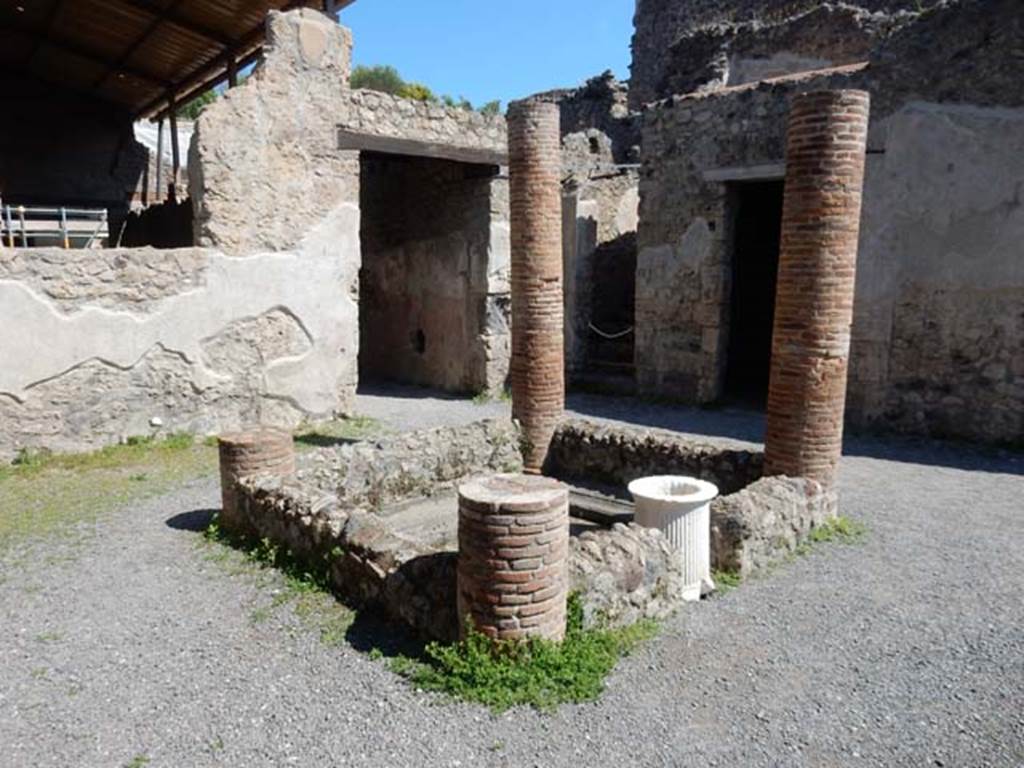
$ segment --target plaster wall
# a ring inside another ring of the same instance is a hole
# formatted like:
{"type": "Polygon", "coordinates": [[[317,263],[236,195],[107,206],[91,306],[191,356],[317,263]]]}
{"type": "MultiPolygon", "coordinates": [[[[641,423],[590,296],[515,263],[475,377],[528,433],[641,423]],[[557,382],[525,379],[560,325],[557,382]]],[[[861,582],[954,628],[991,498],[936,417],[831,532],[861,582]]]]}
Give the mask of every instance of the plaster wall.
{"type": "MultiPolygon", "coordinates": [[[[1024,432],[1024,273],[1020,254],[1023,109],[908,102],[887,114],[884,100],[872,123],[861,228],[847,418],[853,425],[992,440],[1018,440],[1024,432]]],[[[729,332],[731,219],[729,179],[781,173],[785,122],[790,93],[812,87],[854,87],[863,75],[855,72],[733,90],[729,93],[669,101],[648,116],[645,146],[660,162],[642,175],[640,245],[637,281],[637,381],[643,392],[711,403],[721,396],[729,332]]]]}
{"type": "Polygon", "coordinates": [[[348,409],[355,384],[355,265],[358,261],[358,209],[350,204],[339,208],[290,251],[233,257],[213,249],[114,249],[72,252],[46,249],[0,250],[0,319],[8,330],[0,340],[0,455],[8,457],[23,447],[68,451],[100,446],[130,436],[182,430],[205,434],[257,423],[291,427],[305,419],[326,418],[348,409]]]}
{"type": "Polygon", "coordinates": [[[360,286],[361,342],[360,372],[363,377],[389,379],[463,392],[501,392],[508,364],[508,262],[507,179],[497,176],[497,168],[441,160],[384,155],[364,155],[362,162],[362,273],[360,286]]]}

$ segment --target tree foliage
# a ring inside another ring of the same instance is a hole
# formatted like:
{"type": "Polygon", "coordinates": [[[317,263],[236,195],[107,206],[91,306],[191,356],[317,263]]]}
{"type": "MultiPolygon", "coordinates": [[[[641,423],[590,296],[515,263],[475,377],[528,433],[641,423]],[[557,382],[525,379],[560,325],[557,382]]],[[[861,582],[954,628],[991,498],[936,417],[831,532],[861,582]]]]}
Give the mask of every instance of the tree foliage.
{"type": "Polygon", "coordinates": [[[217,99],[219,95],[212,89],[193,99],[178,109],[177,116],[184,119],[193,120],[197,119],[199,115],[206,107],[217,99]]]}
{"type": "MultiPolygon", "coordinates": [[[[448,94],[438,96],[427,86],[421,83],[404,80],[396,68],[388,65],[365,66],[360,64],[353,69],[350,79],[351,88],[374,90],[405,98],[436,104],[442,104],[448,107],[469,110],[475,109],[472,103],[464,97],[455,98],[448,94]]],[[[483,114],[492,115],[501,113],[501,102],[496,100],[483,105],[480,110],[483,114]]]]}

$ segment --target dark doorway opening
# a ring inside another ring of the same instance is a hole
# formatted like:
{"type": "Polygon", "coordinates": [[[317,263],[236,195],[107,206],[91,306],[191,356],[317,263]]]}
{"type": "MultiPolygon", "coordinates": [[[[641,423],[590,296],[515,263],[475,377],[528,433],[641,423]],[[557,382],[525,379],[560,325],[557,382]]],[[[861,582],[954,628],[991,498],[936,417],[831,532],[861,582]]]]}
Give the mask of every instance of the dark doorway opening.
{"type": "Polygon", "coordinates": [[[725,400],[763,408],[767,399],[783,202],[783,181],[736,183],[731,190],[731,200],[735,216],[733,221],[732,282],[730,309],[730,330],[724,393],[725,400]]]}

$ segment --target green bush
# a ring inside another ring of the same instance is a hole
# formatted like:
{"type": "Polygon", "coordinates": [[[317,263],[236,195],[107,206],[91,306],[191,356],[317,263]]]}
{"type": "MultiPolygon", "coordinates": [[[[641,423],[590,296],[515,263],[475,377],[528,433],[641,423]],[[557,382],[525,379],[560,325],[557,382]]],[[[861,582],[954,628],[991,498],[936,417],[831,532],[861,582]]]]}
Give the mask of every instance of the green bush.
{"type": "Polygon", "coordinates": [[[399,656],[392,663],[392,669],[423,689],[442,692],[463,699],[481,703],[498,712],[524,703],[545,711],[565,702],[581,702],[596,699],[603,690],[605,678],[613,669],[620,657],[629,653],[640,642],[653,636],[657,625],[651,621],[643,621],[629,627],[584,629],[582,604],[576,595],[569,598],[566,638],[562,644],[535,638],[526,642],[494,641],[474,630],[469,631],[465,640],[451,645],[433,643],[427,646],[422,662],[399,656]]]}

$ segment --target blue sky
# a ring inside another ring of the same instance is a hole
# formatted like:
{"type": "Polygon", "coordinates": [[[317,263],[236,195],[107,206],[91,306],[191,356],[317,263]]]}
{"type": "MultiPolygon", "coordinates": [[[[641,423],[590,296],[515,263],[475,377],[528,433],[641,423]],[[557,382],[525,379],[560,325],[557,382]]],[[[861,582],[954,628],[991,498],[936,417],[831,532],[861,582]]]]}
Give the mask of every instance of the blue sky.
{"type": "Polygon", "coordinates": [[[629,49],[635,0],[359,0],[341,12],[341,22],[354,32],[353,64],[395,66],[405,79],[424,83],[437,93],[466,97],[476,105],[498,98],[503,103],[551,88],[573,86],[610,68],[620,79],[628,78],[629,49]]]}

